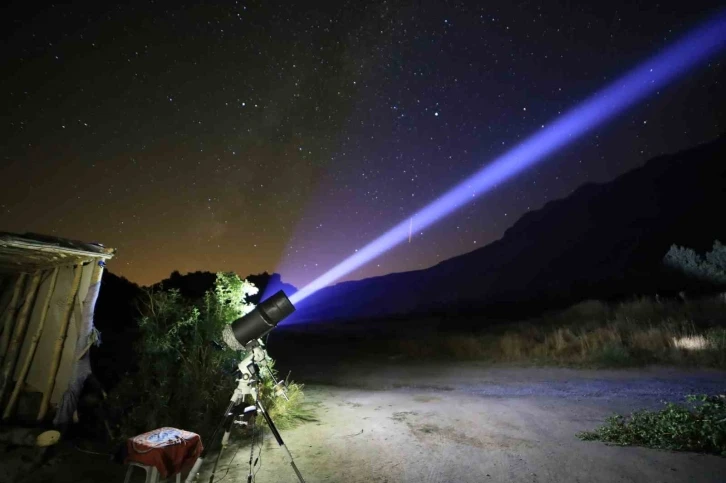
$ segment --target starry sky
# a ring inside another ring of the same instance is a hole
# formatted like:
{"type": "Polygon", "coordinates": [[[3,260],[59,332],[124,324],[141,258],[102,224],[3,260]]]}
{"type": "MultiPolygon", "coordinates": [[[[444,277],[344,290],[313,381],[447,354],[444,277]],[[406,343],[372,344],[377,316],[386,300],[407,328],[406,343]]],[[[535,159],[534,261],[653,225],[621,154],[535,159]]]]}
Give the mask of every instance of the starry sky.
{"type": "MultiPolygon", "coordinates": [[[[43,233],[100,243],[119,249],[108,268],[140,284],[151,284],[178,271],[281,272],[284,281],[302,286],[578,102],[714,13],[722,2],[511,1],[332,2],[142,2],[117,7],[103,2],[48,6],[21,1],[3,9],[0,156],[0,231],[43,233]]],[[[655,157],[713,139],[726,130],[725,58],[720,57],[676,82],[608,124],[592,132],[537,166],[426,230],[412,229],[412,239],[346,277],[352,279],[422,268],[497,240],[522,214],[568,194],[585,182],[604,182],[655,157]]]]}

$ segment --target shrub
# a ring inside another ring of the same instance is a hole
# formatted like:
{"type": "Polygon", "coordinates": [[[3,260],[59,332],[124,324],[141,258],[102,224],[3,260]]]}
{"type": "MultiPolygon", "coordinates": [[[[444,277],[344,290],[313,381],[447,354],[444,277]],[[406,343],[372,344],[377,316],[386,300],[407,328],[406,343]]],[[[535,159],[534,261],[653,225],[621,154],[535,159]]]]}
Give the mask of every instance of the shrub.
{"type": "Polygon", "coordinates": [[[673,244],[664,258],[664,263],[668,266],[683,272],[687,275],[700,280],[716,285],[726,285],[726,247],[717,240],[714,243],[712,251],[707,253],[703,257],[690,248],[680,247],[673,244]]]}
{"type": "Polygon", "coordinates": [[[632,356],[629,350],[621,344],[612,343],[603,347],[601,351],[597,354],[596,361],[600,365],[607,367],[625,367],[633,364],[632,356]]]}
{"type": "Polygon", "coordinates": [[[580,439],[587,441],[595,440],[618,445],[636,446],[683,451],[692,451],[715,454],[726,455],[726,395],[714,396],[700,395],[696,396],[688,396],[686,406],[668,402],[665,408],[659,411],[642,410],[635,412],[628,418],[618,415],[611,416],[604,425],[593,431],[582,432],[577,435],[580,439]]]}
{"type": "MultiPolygon", "coordinates": [[[[235,372],[236,366],[243,354],[228,348],[221,340],[222,328],[254,307],[246,301],[247,296],[256,294],[257,288],[232,273],[218,273],[214,287],[198,300],[184,298],[178,290],[148,290],[142,304],[139,325],[141,336],[136,348],[137,371],[128,375],[110,395],[111,407],[116,416],[118,436],[124,438],[162,426],[179,427],[208,436],[222,416],[236,385],[235,372]]],[[[260,397],[270,413],[281,415],[285,410],[305,415],[302,409],[302,386],[291,384],[290,392],[295,396],[282,407],[276,407],[279,399],[274,396],[269,372],[263,370],[260,397]]]]}

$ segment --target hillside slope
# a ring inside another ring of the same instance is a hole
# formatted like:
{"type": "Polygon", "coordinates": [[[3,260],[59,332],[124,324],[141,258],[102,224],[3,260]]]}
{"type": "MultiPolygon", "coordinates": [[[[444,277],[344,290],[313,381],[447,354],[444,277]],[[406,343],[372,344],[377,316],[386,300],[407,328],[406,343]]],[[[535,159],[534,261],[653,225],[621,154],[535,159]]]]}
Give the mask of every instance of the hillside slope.
{"type": "Polygon", "coordinates": [[[322,290],[300,304],[291,322],[368,318],[438,312],[482,312],[517,315],[567,304],[586,298],[611,298],[658,292],[665,293],[679,290],[685,281],[663,268],[662,258],[673,243],[701,250],[709,249],[715,239],[726,240],[726,226],[721,219],[726,202],[726,135],[715,141],[671,155],[657,157],[607,183],[584,185],[565,198],[548,203],[540,209],[525,214],[498,240],[482,248],[442,262],[428,269],[342,283],[322,290]]]}

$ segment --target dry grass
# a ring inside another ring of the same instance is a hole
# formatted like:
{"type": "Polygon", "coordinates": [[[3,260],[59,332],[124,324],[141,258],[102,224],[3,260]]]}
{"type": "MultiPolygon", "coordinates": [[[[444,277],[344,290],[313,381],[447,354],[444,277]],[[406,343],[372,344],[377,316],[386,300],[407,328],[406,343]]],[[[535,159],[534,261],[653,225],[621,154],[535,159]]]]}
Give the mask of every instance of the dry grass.
{"type": "Polygon", "coordinates": [[[610,367],[639,365],[652,363],[726,368],[726,301],[722,298],[685,302],[677,301],[658,301],[644,298],[611,306],[600,301],[586,301],[561,312],[480,333],[449,335],[437,338],[396,341],[392,342],[394,351],[412,358],[444,357],[465,360],[482,360],[502,362],[579,365],[610,367]]]}
{"type": "Polygon", "coordinates": [[[304,400],[303,385],[295,383],[291,383],[287,385],[286,398],[279,396],[274,399],[274,403],[269,409],[269,413],[275,424],[280,429],[286,429],[294,427],[305,422],[313,422],[318,421],[316,414],[317,405],[304,400]]]}

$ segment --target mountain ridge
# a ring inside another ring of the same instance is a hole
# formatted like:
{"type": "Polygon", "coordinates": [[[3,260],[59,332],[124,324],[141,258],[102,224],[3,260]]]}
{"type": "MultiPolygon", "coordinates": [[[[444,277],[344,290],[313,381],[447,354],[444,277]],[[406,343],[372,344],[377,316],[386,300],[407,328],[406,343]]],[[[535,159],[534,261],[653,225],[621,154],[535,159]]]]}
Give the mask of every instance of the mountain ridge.
{"type": "Polygon", "coordinates": [[[715,239],[726,239],[726,227],[720,226],[713,215],[726,201],[726,135],[713,141],[672,154],[659,155],[608,182],[583,184],[567,196],[547,203],[540,208],[526,213],[502,234],[501,238],[481,248],[444,260],[429,268],[340,283],[323,289],[302,302],[292,321],[302,322],[357,318],[372,318],[431,312],[472,312],[530,302],[533,310],[548,305],[561,305],[592,297],[608,299],[659,292],[672,292],[683,286],[683,279],[662,267],[662,259],[671,244],[685,245],[699,250],[708,249],[715,239]]]}

